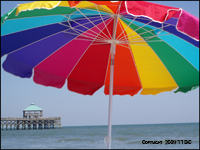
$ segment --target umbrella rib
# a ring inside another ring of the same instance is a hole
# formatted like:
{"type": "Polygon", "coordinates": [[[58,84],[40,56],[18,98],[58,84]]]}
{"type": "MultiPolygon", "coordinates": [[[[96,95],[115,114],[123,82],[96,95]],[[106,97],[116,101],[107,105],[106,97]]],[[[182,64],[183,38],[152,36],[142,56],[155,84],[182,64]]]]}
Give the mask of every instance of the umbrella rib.
{"type": "MultiPolygon", "coordinates": [[[[125,40],[118,40],[118,43],[127,44],[127,46],[129,42],[129,45],[131,40],[126,38],[129,36],[125,36],[127,35],[123,32],[119,35],[124,34],[124,36],[121,36],[123,37],[119,39],[123,39],[122,38],[125,40]]],[[[123,31],[123,28],[121,24],[120,23],[120,27],[123,31]]],[[[133,41],[136,42],[145,42],[143,41],[133,41]]],[[[138,39],[140,39],[139,37],[138,39]]],[[[118,37],[119,37],[119,36],[118,35],[118,37]]]]}
{"type": "MultiPolygon", "coordinates": [[[[82,26],[82,25],[85,25],[90,23],[84,23],[84,24],[77,25],[77,26],[71,27],[75,32],[77,30],[79,31],[82,32],[82,33],[86,31],[83,31],[79,29],[76,29],[76,28],[74,29],[74,27],[79,27],[81,25],[82,26]],[[76,29],[76,30],[75,30],[76,29]]],[[[90,33],[87,33],[88,35],[95,36],[96,35],[90,34],[90,33]]],[[[64,26],[70,27],[70,26],[67,26],[67,25],[63,24],[64,26]]],[[[95,20],[95,21],[98,21],[102,19],[95,20]]],[[[102,38],[104,40],[105,38],[102,38]]],[[[61,25],[62,23],[60,23],[61,25]]],[[[102,36],[102,37],[104,37],[102,36]]],[[[91,37],[90,37],[91,38],[91,37]]]]}
{"type": "MultiPolygon", "coordinates": [[[[157,35],[146,37],[144,37],[145,41],[151,42],[152,41],[147,41],[155,37],[165,36],[166,35],[170,35],[170,33],[167,34],[157,35]]],[[[160,39],[161,40],[153,40],[156,41],[164,41],[160,39]]]]}
{"type": "MultiPolygon", "coordinates": [[[[90,30],[90,29],[82,25],[89,24],[87,23],[81,24],[75,21],[76,19],[75,19],[71,20],[78,24],[80,25],[78,25],[73,27],[71,26],[69,26],[71,30],[72,29],[75,31],[74,27],[78,27],[77,26],[79,27],[82,26],[87,29],[90,30]]],[[[79,30],[81,29],[75,29],[81,31],[82,33],[86,31],[79,30]]],[[[70,19],[65,16],[63,17],[66,17],[68,19],[68,23],[70,19]]],[[[99,34],[97,33],[93,31],[94,33],[99,34]]],[[[81,20],[79,19],[77,19],[77,20],[81,20]]],[[[84,19],[83,17],[82,19],[84,19]]],[[[100,19],[99,18],[99,20],[100,20],[100,19]]],[[[70,24],[70,23],[69,22],[69,24],[70,24]]]]}
{"type": "Polygon", "coordinates": [[[127,48],[129,48],[129,46],[126,46],[122,43],[123,44],[119,43],[121,44],[118,43],[117,45],[127,48]]]}
{"type": "MultiPolygon", "coordinates": [[[[87,51],[92,44],[93,46],[93,42],[96,40],[94,39],[87,48],[81,56],[72,69],[66,78],[67,79],[73,71],[74,69],[77,65],[81,59],[87,51]]],[[[102,31],[100,32],[99,33],[96,37],[98,37],[102,31]]],[[[104,26],[103,30],[105,28],[104,26]]],[[[110,44],[109,42],[108,44],[110,44]]]]}
{"type": "MultiPolygon", "coordinates": [[[[94,38],[96,42],[97,41],[99,40],[104,42],[107,43],[108,43],[108,40],[103,38],[103,39],[98,37],[100,36],[99,33],[97,38],[94,38]]],[[[92,38],[84,35],[81,35],[79,36],[84,36],[90,38],[92,38]]],[[[109,24],[111,21],[111,20],[107,23],[109,24]]],[[[93,36],[95,36],[94,34],[93,36]]],[[[105,28],[105,27],[104,26],[104,28],[105,28]]],[[[77,30],[78,30],[78,29],[77,28],[77,30]]],[[[90,30],[90,29],[89,28],[89,30],[90,30]]],[[[101,30],[101,32],[102,32],[102,31],[101,30]]],[[[87,32],[87,34],[88,34],[88,33],[87,32]]]]}
{"type": "MultiPolygon", "coordinates": [[[[95,39],[94,37],[95,41],[100,42],[109,43],[108,40],[107,40],[100,38],[99,37],[100,36],[99,33],[97,38],[97,34],[96,37],[95,39]]],[[[84,37],[85,36],[86,37],[88,36],[82,35],[79,36],[83,36],[84,37]]],[[[111,21],[111,20],[107,23],[109,24],[111,21]]],[[[80,37],[77,37],[78,41],[79,39],[78,38],[80,37]]],[[[91,39],[91,37],[87,37],[90,38],[91,39]]],[[[91,41],[91,40],[87,40],[90,41],[91,41]]],[[[105,28],[105,27],[104,26],[104,28],[105,28]]],[[[102,32],[102,31],[101,30],[101,32],[102,32]]],[[[88,33],[87,32],[87,34],[88,34],[88,33]]]]}
{"type": "Polygon", "coordinates": [[[105,26],[108,33],[109,33],[110,39],[112,38],[112,37],[108,29],[106,23],[105,25],[105,21],[104,21],[100,12],[98,9],[96,3],[95,6],[103,22],[105,26]]]}
{"type": "MultiPolygon", "coordinates": [[[[70,32],[64,31],[62,32],[74,35],[81,35],[79,34],[72,33],[70,32]]],[[[92,39],[92,37],[84,35],[81,36],[92,39]]]]}
{"type": "MultiPolygon", "coordinates": [[[[166,34],[158,35],[155,35],[146,37],[140,38],[129,39],[129,41],[135,41],[136,42],[135,40],[139,39],[137,40],[141,39],[144,39],[146,41],[155,37],[165,36],[166,35],[170,35],[170,33],[166,34]]],[[[137,36],[137,35],[134,35],[135,36],[130,36],[129,38],[137,36]]],[[[138,42],[142,42],[143,41],[136,41],[138,42]]],[[[121,40],[119,41],[123,41],[125,40],[121,40]]],[[[164,40],[160,40],[159,41],[163,41],[164,40]]],[[[126,39],[128,38],[126,37],[125,37],[126,39]]],[[[156,40],[154,41],[158,41],[158,40],[156,40]]],[[[140,35],[142,34],[137,34],[140,35]]]]}
{"type": "MultiPolygon", "coordinates": [[[[136,44],[137,43],[134,44],[130,43],[131,41],[128,36],[123,36],[124,38],[124,40],[122,40],[118,41],[119,45],[122,44],[131,45],[137,45],[142,46],[146,46],[148,45],[136,44]]],[[[139,43],[144,42],[144,40],[140,41],[132,41],[135,42],[141,42],[139,43]]],[[[121,29],[122,27],[122,25],[120,24],[121,29]]],[[[141,38],[136,38],[139,39],[143,39],[141,38]]],[[[122,34],[127,35],[125,33],[122,34]]],[[[130,50],[130,45],[129,48],[130,50]]],[[[146,43],[147,42],[145,42],[145,43],[146,43]]],[[[121,45],[121,46],[122,46],[123,45],[121,45]]],[[[125,47],[125,46],[124,45],[124,47],[125,47]]]]}
{"type": "MultiPolygon", "coordinates": [[[[108,10],[110,14],[111,13],[112,14],[114,13],[108,9],[107,9],[103,7],[101,6],[103,5],[97,5],[100,7],[106,11],[106,12],[107,14],[108,12],[107,13],[108,10]]],[[[96,5],[96,4],[95,3],[95,5],[96,5]]],[[[107,4],[107,6],[108,6],[108,5],[107,4]]]]}
{"type": "MultiPolygon", "coordinates": [[[[152,20],[146,18],[138,18],[137,15],[134,20],[137,18],[137,19],[140,19],[141,20],[151,21],[152,22],[152,20]]],[[[172,26],[177,26],[173,24],[171,24],[167,22],[163,22],[164,24],[167,24],[172,26]]],[[[124,17],[124,18],[131,19],[132,20],[132,18],[124,17]]],[[[141,22],[138,20],[138,22],[141,22]]],[[[175,18],[176,20],[177,18],[175,18]]],[[[155,27],[154,25],[153,27],[155,27]]],[[[174,18],[174,17],[171,17],[174,18]]],[[[126,15],[126,14],[125,14],[126,15]]],[[[133,17],[133,16],[132,17],[133,17]]],[[[123,18],[123,17],[122,17],[123,18]]],[[[137,20],[136,21],[137,21],[137,20]]],[[[142,22],[143,23],[143,22],[142,22]]],[[[149,23],[148,24],[149,24],[149,23]]],[[[150,25],[151,26],[151,25],[150,25]]]]}
{"type": "MultiPolygon", "coordinates": [[[[82,26],[87,29],[94,33],[99,34],[95,32],[96,31],[91,30],[88,28],[77,22],[73,20],[73,21],[81,26],[82,26]]],[[[107,40],[109,39],[104,38],[106,37],[101,36],[103,39],[107,40]]],[[[72,28],[71,26],[70,28],[74,30],[73,26],[72,28]]],[[[78,30],[77,28],[76,30],[78,30]]],[[[96,25],[95,26],[96,28],[96,25]]]]}
{"type": "MultiPolygon", "coordinates": [[[[135,16],[135,19],[131,21],[129,25],[124,29],[122,27],[123,31],[116,39],[118,40],[118,39],[121,35],[122,34],[127,30],[130,25],[136,18],[135,16]]],[[[119,38],[119,40],[120,40],[120,39],[119,38]]]]}
{"type": "MultiPolygon", "coordinates": [[[[145,45],[139,44],[136,43],[142,43],[140,42],[135,42],[131,43],[131,41],[129,45],[135,45],[148,46],[144,44],[145,45]]],[[[163,40],[156,40],[154,41],[147,41],[150,42],[163,42],[163,40]]],[[[142,42],[145,43],[147,42],[142,42]]]]}
{"type": "MultiPolygon", "coordinates": [[[[168,24],[173,26],[177,26],[176,25],[168,23],[169,22],[163,22],[158,24],[168,24]]],[[[139,18],[137,19],[144,20],[151,21],[149,19],[145,18],[139,18]]],[[[178,18],[170,17],[176,19],[178,18]]],[[[140,22],[139,20],[138,22],[140,22]]],[[[143,23],[143,22],[142,21],[142,23],[143,23]]]]}
{"type": "MultiPolygon", "coordinates": [[[[104,41],[108,40],[106,39],[102,36],[99,36],[103,38],[100,38],[98,36],[98,39],[102,39],[104,41]]],[[[83,33],[84,32],[86,32],[78,29],[76,29],[76,30],[78,30],[83,33]]],[[[87,33],[89,35],[94,36],[96,36],[89,33],[87,33]]],[[[82,25],[81,26],[84,24],[79,24],[81,25],[78,25],[78,26],[82,25]]],[[[100,20],[102,19],[98,19],[98,21],[100,20]]],[[[111,21],[108,22],[108,23],[109,24],[111,21]]],[[[72,28],[74,30],[75,32],[75,29],[74,29],[72,28]]],[[[85,24],[89,24],[87,23],[86,23],[85,24]]],[[[66,24],[65,26],[67,26],[66,24]]],[[[77,27],[76,25],[75,27],[77,27]]],[[[91,38],[90,36],[89,38],[91,38]]],[[[105,23],[104,22],[104,24],[105,24],[105,23]]],[[[89,28],[89,30],[90,30],[90,29],[89,28]]],[[[96,32],[95,31],[95,33],[96,33],[96,32]]]]}
{"type": "MultiPolygon", "coordinates": [[[[145,42],[143,40],[139,41],[133,40],[128,39],[129,43],[130,44],[139,43],[144,42],[144,43],[149,42],[162,42],[163,40],[162,39],[158,40],[154,40],[148,41],[145,39],[145,42]]],[[[121,43],[128,44],[124,42],[126,41],[125,40],[120,40],[119,43],[121,43]]],[[[155,37],[157,36],[153,36],[148,39],[150,39],[155,37]]],[[[165,34],[168,35],[170,34],[165,34]]],[[[138,39],[139,39],[139,38],[138,37],[138,39]]],[[[141,39],[142,39],[142,38],[141,37],[141,39]]]]}
{"type": "MultiPolygon", "coordinates": [[[[143,33],[137,35],[140,35],[145,33],[147,33],[151,31],[153,31],[158,29],[162,29],[160,32],[162,32],[162,30],[165,31],[165,30],[163,30],[163,28],[168,26],[176,26],[172,24],[169,24],[169,23],[165,23],[166,25],[155,29],[153,29],[146,32],[143,32],[143,33]]],[[[134,31],[137,31],[138,29],[134,30],[133,32],[129,33],[130,34],[133,33],[134,31]]],[[[149,22],[146,24],[145,25],[147,25],[152,22],[152,21],[149,22]]],[[[157,34],[157,37],[162,35],[157,34]]],[[[143,20],[148,20],[148,19],[143,19],[143,20]]],[[[134,37],[134,36],[131,36],[131,37],[134,37]]],[[[171,34],[171,33],[168,33],[171,34]]],[[[167,34],[164,34],[167,35],[167,34]]],[[[143,25],[144,26],[144,25],[143,25]]],[[[151,26],[151,25],[150,25],[151,26]]],[[[153,27],[154,27],[154,26],[153,27]]],[[[167,32],[167,31],[166,32],[167,32]]],[[[135,35],[136,36],[136,35],[135,35]]],[[[155,36],[154,37],[155,37],[155,36]]]]}
{"type": "Polygon", "coordinates": [[[130,44],[128,45],[132,45],[145,46],[150,46],[148,45],[143,44],[145,45],[142,44],[130,44]]]}
{"type": "MultiPolygon", "coordinates": [[[[86,16],[76,7],[76,8],[87,20],[88,18],[88,22],[89,21],[95,26],[96,26],[96,28],[100,31],[101,31],[91,20],[86,16]]],[[[108,40],[109,38],[106,34],[102,32],[107,38],[108,40]]]]}
{"type": "Polygon", "coordinates": [[[123,37],[119,39],[121,39],[120,41],[117,37],[117,41],[120,43],[122,41],[124,41],[122,39],[126,40],[126,36],[127,38],[126,34],[124,34],[124,31],[129,27],[127,27],[124,29],[121,24],[119,24],[120,28],[123,32],[118,36],[119,38],[122,34],[125,36],[121,36],[123,37]]]}
{"type": "MultiPolygon", "coordinates": [[[[128,34],[127,35],[127,36],[133,33],[147,25],[153,21],[151,21],[149,22],[148,23],[143,25],[144,26],[139,26],[139,28],[138,28],[135,30],[134,30],[128,34]]],[[[132,29],[130,26],[130,24],[126,27],[130,27],[132,29]]],[[[121,39],[120,37],[119,41],[121,39]]]]}
{"type": "MultiPolygon", "coordinates": [[[[143,45],[141,44],[136,44],[139,43],[147,43],[143,41],[132,41],[128,39],[124,39],[126,40],[120,41],[119,40],[117,44],[121,44],[131,45],[143,45]],[[127,44],[127,40],[129,41],[128,44],[127,44]]],[[[155,42],[162,41],[164,40],[156,40],[155,41],[151,41],[149,42],[154,42],[157,41],[155,42]]],[[[146,46],[145,44],[144,46],[146,46]]]]}
{"type": "Polygon", "coordinates": [[[99,43],[92,43],[92,45],[93,45],[106,44],[110,44],[110,43],[103,41],[104,42],[99,41],[95,41],[97,40],[94,41],[99,43]]]}
{"type": "MultiPolygon", "coordinates": [[[[96,39],[95,38],[93,39],[86,39],[82,38],[82,39],[78,37],[76,39],[78,40],[91,41],[95,40],[95,42],[101,42],[106,44],[110,44],[104,40],[98,40],[96,39]]],[[[81,34],[80,36],[82,36],[81,34]]]]}
{"type": "MultiPolygon", "coordinates": [[[[86,18],[81,17],[81,18],[69,19],[71,18],[64,15],[61,16],[63,16],[69,20],[73,20],[71,21],[76,20],[84,20],[86,18]]],[[[111,16],[105,15],[102,16],[105,18],[109,18],[111,16]]],[[[90,18],[98,18],[98,16],[90,16],[90,18]]],[[[75,15],[77,14],[72,14],[75,15]]],[[[100,20],[99,18],[98,20],[100,20]]],[[[80,15],[80,14],[79,13],[79,15],[80,15]]],[[[96,14],[95,13],[95,15],[96,15],[96,14]]]]}
{"type": "MultiPolygon", "coordinates": [[[[63,22],[69,22],[69,20],[75,21],[73,20],[84,20],[86,18],[80,18],[74,19],[70,19],[63,15],[65,17],[68,19],[68,20],[63,22]]],[[[101,20],[102,19],[96,19],[94,22],[101,20]]],[[[89,22],[87,23],[82,24],[82,25],[89,24],[89,22]]],[[[93,18],[99,18],[97,16],[95,17],[90,17],[93,18]]],[[[109,19],[111,17],[106,17],[106,19],[109,19]]],[[[71,27],[64,24],[63,25],[69,27],[71,27]]],[[[62,23],[61,21],[60,23],[62,23]]],[[[105,17],[104,18],[105,20],[105,17]]],[[[79,24],[79,26],[80,26],[80,25],[79,24]]],[[[75,25],[75,27],[76,27],[76,26],[75,25]]]]}
{"type": "MultiPolygon", "coordinates": [[[[162,27],[159,27],[159,28],[153,29],[148,31],[149,30],[143,29],[147,31],[146,32],[143,32],[139,34],[138,35],[143,35],[141,34],[149,33],[153,35],[153,36],[146,37],[142,38],[146,40],[153,38],[154,37],[162,36],[158,34],[152,34],[151,31],[154,31],[160,28],[162,27]]],[[[129,37],[133,37],[138,36],[136,35],[132,36],[129,37]]],[[[167,25],[165,27],[169,26],[171,25],[167,25]]],[[[169,32],[169,34],[170,34],[170,33],[169,32]]],[[[167,35],[167,34],[166,33],[166,35],[167,35]]]]}
{"type": "MultiPolygon", "coordinates": [[[[125,17],[123,18],[131,19],[132,21],[132,17],[139,17],[137,16],[130,16],[130,17],[126,15],[128,14],[124,14],[125,17]]],[[[138,18],[136,19],[144,20],[151,21],[151,19],[145,18],[138,18]]]]}
{"type": "MultiPolygon", "coordinates": [[[[94,38],[97,36],[89,33],[86,33],[91,36],[84,35],[80,35],[80,34],[81,33],[77,34],[83,37],[85,37],[91,39],[96,39],[94,38]],[[91,37],[92,35],[93,37],[91,37]],[[95,36],[95,37],[94,37],[94,36],[95,36]]],[[[98,38],[99,40],[106,41],[106,40],[102,38],[98,38]]],[[[75,29],[78,30],[82,33],[85,33],[81,31],[83,30],[75,29]]],[[[68,32],[63,31],[66,33],[68,32]]],[[[77,35],[76,33],[75,35],[77,35]]],[[[74,29],[74,31],[75,31],[75,30],[74,29]]],[[[86,40],[86,39],[85,38],[85,40],[86,40]]],[[[90,40],[89,39],[89,41],[90,41],[90,40]]]]}
{"type": "MultiPolygon", "coordinates": [[[[65,30],[65,33],[69,33],[72,34],[76,35],[80,35],[80,33],[78,31],[80,31],[82,33],[86,32],[79,29],[74,30],[74,28],[73,31],[74,31],[78,34],[67,32],[66,32],[67,30],[71,30],[72,28],[70,28],[65,30]],[[76,31],[76,30],[77,30],[77,31],[76,31]]],[[[58,24],[60,24],[67,27],[71,27],[70,26],[60,23],[58,24]]],[[[87,33],[88,35],[95,36],[93,34],[87,33]]],[[[80,27],[80,25],[76,25],[78,26],[73,26],[76,27],[80,27]]],[[[84,35],[86,37],[91,38],[91,37],[84,35]]],[[[87,24],[89,23],[84,23],[87,24]]]]}
{"type": "MultiPolygon", "coordinates": [[[[152,31],[156,30],[160,28],[162,27],[160,27],[158,28],[147,31],[145,28],[144,30],[146,30],[146,32],[143,32],[139,34],[131,36],[128,38],[133,38],[133,37],[147,33],[150,33],[154,36],[145,37],[141,38],[134,38],[137,39],[144,39],[146,41],[154,37],[163,36],[158,34],[156,35],[151,33],[151,30],[152,31]]],[[[171,33],[167,34],[162,34],[164,35],[168,35],[171,33]]],[[[131,33],[135,33],[133,32],[137,30],[135,30],[132,32],[131,33]]],[[[171,25],[167,25],[165,27],[169,26],[171,25]]],[[[127,36],[130,34],[129,32],[129,34],[127,36]]],[[[126,36],[125,38],[127,38],[126,36]]]]}
{"type": "MultiPolygon", "coordinates": [[[[120,35],[122,35],[123,33],[124,36],[122,36],[123,38],[123,40],[117,40],[117,45],[119,43],[120,44],[124,44],[129,45],[131,43],[129,41],[131,40],[127,40],[127,36],[125,36],[126,34],[124,33],[125,29],[118,37],[120,37],[120,35]]],[[[120,23],[119,26],[122,30],[124,29],[120,23]]],[[[121,39],[122,39],[122,38],[121,38],[121,39]]]]}

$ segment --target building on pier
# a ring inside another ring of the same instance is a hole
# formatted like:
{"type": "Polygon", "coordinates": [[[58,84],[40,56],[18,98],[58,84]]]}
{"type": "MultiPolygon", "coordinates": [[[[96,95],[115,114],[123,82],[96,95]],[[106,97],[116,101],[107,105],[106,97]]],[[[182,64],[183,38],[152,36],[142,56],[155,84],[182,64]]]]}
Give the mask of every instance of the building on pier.
{"type": "Polygon", "coordinates": [[[43,117],[43,109],[40,108],[33,103],[31,103],[30,106],[23,110],[23,118],[36,118],[43,117]]]}
{"type": "Polygon", "coordinates": [[[23,110],[23,118],[1,118],[1,129],[4,130],[9,130],[7,129],[14,130],[18,130],[23,129],[21,130],[30,129],[49,129],[62,128],[61,123],[61,117],[43,117],[43,109],[42,109],[38,107],[33,103],[31,103],[30,106],[23,110]]]}

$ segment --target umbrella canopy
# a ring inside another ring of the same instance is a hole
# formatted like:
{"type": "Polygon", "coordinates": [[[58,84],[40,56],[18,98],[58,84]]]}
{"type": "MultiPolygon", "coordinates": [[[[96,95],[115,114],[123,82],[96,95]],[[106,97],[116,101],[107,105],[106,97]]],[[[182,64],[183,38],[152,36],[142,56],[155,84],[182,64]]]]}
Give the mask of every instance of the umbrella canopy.
{"type": "Polygon", "coordinates": [[[184,92],[189,91],[199,86],[199,19],[179,8],[171,7],[140,1],[120,1],[116,2],[104,1],[60,1],[49,1],[44,2],[37,2],[22,4],[13,9],[1,18],[1,56],[8,55],[2,66],[6,71],[23,78],[30,78],[34,72],[33,78],[35,83],[59,88],[63,87],[67,78],[67,85],[69,90],[86,95],[91,95],[103,86],[105,94],[110,94],[110,98],[114,94],[124,95],[128,94],[132,96],[139,92],[144,95],[151,94],[155,95],[161,92],[174,90],[184,92]]]}

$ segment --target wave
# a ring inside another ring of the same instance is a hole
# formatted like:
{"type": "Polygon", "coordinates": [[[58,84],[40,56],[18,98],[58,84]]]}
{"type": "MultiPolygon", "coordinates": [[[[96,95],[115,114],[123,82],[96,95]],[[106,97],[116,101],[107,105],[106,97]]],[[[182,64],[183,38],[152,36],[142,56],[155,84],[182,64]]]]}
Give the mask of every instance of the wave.
{"type": "Polygon", "coordinates": [[[83,139],[75,138],[71,139],[60,139],[56,142],[62,143],[63,142],[76,141],[83,141],[83,139]]]}

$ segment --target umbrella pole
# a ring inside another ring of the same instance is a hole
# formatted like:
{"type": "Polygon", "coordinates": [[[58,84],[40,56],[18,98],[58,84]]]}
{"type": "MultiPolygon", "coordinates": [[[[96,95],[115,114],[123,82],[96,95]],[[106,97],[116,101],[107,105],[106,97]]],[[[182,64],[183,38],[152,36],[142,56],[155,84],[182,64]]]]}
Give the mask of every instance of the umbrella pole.
{"type": "Polygon", "coordinates": [[[111,58],[110,73],[110,78],[109,93],[109,109],[108,124],[108,131],[107,144],[107,148],[110,149],[111,149],[111,122],[112,118],[111,120],[112,114],[111,115],[112,109],[112,104],[113,88],[113,84],[114,68],[114,55],[116,54],[111,54],[111,58]]]}
{"type": "Polygon", "coordinates": [[[116,31],[117,25],[118,15],[113,15],[114,20],[113,25],[113,35],[111,45],[111,56],[110,71],[110,77],[109,92],[109,109],[108,124],[108,131],[107,144],[107,148],[110,149],[111,149],[111,122],[112,118],[111,120],[112,114],[112,103],[113,91],[113,87],[114,71],[114,61],[116,46],[116,31]]]}

